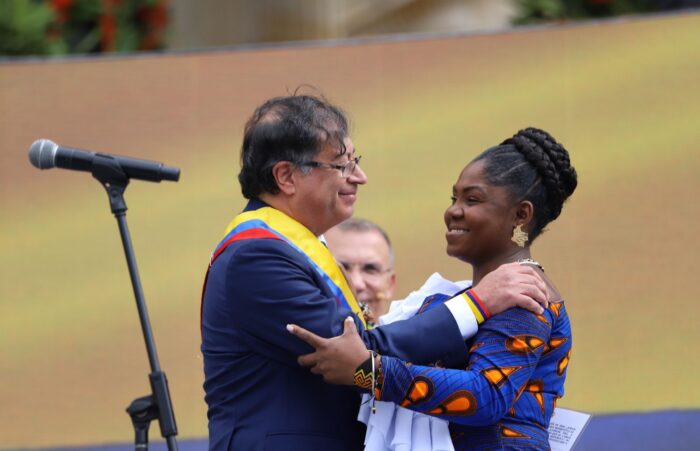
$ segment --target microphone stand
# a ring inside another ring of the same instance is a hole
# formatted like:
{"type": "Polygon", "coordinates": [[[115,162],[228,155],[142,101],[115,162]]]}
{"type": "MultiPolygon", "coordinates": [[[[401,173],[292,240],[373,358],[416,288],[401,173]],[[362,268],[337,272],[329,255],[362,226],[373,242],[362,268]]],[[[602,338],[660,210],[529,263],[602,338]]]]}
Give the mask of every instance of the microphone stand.
{"type": "Polygon", "coordinates": [[[92,174],[106,189],[109,199],[111,210],[117,220],[127,262],[147,351],[151,370],[149,377],[151,389],[151,394],[134,400],[126,410],[130,416],[133,424],[135,435],[135,450],[148,450],[148,430],[152,419],[158,419],[162,437],[166,439],[168,451],[177,451],[178,447],[176,442],[177,428],[165,373],[161,370],[151,329],[128,227],[126,221],[126,212],[127,208],[123,194],[129,182],[129,177],[125,174],[117,160],[108,155],[102,154],[96,154],[92,164],[92,174]]]}

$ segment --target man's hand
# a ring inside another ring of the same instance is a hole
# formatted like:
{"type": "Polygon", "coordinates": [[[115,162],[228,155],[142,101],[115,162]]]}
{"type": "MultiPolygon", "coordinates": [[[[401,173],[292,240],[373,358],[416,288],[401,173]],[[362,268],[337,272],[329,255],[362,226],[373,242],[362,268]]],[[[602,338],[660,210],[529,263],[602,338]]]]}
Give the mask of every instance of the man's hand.
{"type": "Polygon", "coordinates": [[[316,349],[313,353],[300,356],[297,360],[300,365],[311,368],[312,373],[322,375],[326,383],[342,385],[354,385],[354,372],[363,362],[369,358],[370,354],[359,335],[352,317],[347,317],[344,323],[344,331],[342,335],[328,339],[323,338],[297,325],[288,325],[287,330],[316,349]]]}
{"type": "Polygon", "coordinates": [[[487,274],[473,289],[492,315],[496,314],[516,306],[524,308],[540,315],[544,308],[548,307],[548,293],[546,285],[539,273],[532,267],[520,265],[516,262],[502,265],[495,270],[487,274]]]}

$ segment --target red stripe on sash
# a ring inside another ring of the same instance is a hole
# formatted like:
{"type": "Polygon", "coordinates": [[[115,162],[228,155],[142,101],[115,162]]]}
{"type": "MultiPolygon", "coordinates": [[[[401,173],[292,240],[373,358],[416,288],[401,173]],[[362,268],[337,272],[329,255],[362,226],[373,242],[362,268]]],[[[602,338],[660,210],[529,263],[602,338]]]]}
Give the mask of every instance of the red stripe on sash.
{"type": "Polygon", "coordinates": [[[214,262],[225,250],[228,246],[234,242],[250,239],[270,239],[283,240],[278,236],[269,230],[262,228],[252,228],[235,234],[230,237],[218,247],[214,254],[213,254],[206,272],[202,290],[200,309],[200,334],[203,327],[203,307],[205,291],[210,269],[214,262]]]}
{"type": "Polygon", "coordinates": [[[235,234],[228,238],[225,242],[221,244],[213,255],[210,262],[210,266],[227,247],[230,244],[234,242],[249,239],[275,239],[282,240],[276,235],[267,229],[259,228],[252,228],[235,234]]]}

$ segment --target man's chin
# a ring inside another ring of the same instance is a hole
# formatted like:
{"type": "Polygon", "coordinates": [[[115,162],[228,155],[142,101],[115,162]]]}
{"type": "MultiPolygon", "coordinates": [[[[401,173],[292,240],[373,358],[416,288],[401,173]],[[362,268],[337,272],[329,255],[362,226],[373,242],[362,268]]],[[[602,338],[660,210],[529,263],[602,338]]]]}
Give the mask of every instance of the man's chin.
{"type": "Polygon", "coordinates": [[[355,292],[356,299],[358,303],[364,306],[367,306],[371,308],[373,304],[373,301],[363,296],[364,292],[363,293],[359,295],[355,292]]]}
{"type": "Polygon", "coordinates": [[[354,205],[343,205],[339,212],[338,216],[342,218],[339,222],[342,222],[352,217],[354,212],[354,205]]]}
{"type": "MultiPolygon", "coordinates": [[[[354,205],[357,199],[357,195],[355,194],[339,194],[338,197],[339,203],[345,208],[352,210],[354,209],[354,205]]],[[[351,214],[352,216],[352,212],[351,210],[351,214]]]]}

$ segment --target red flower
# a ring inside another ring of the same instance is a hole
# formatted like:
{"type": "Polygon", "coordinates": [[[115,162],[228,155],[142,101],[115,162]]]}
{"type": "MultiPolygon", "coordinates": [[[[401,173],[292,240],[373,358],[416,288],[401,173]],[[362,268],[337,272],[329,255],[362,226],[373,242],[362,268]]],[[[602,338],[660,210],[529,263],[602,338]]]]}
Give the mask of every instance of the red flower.
{"type": "Polygon", "coordinates": [[[69,18],[69,11],[72,5],[73,0],[51,0],[50,6],[54,10],[56,17],[56,21],[60,24],[67,22],[69,18]]]}
{"type": "Polygon", "coordinates": [[[59,12],[60,11],[64,11],[70,8],[73,2],[73,0],[51,0],[51,5],[55,11],[59,12]]]}
{"type": "Polygon", "coordinates": [[[114,10],[119,2],[119,0],[102,0],[103,7],[99,19],[99,24],[101,36],[101,48],[103,52],[113,51],[116,46],[116,38],[117,22],[114,10]]]}
{"type": "Polygon", "coordinates": [[[141,41],[139,48],[143,50],[158,48],[160,44],[162,31],[166,28],[168,21],[167,10],[166,6],[167,0],[148,7],[139,8],[137,15],[138,20],[144,24],[146,29],[145,35],[141,41]]]}

